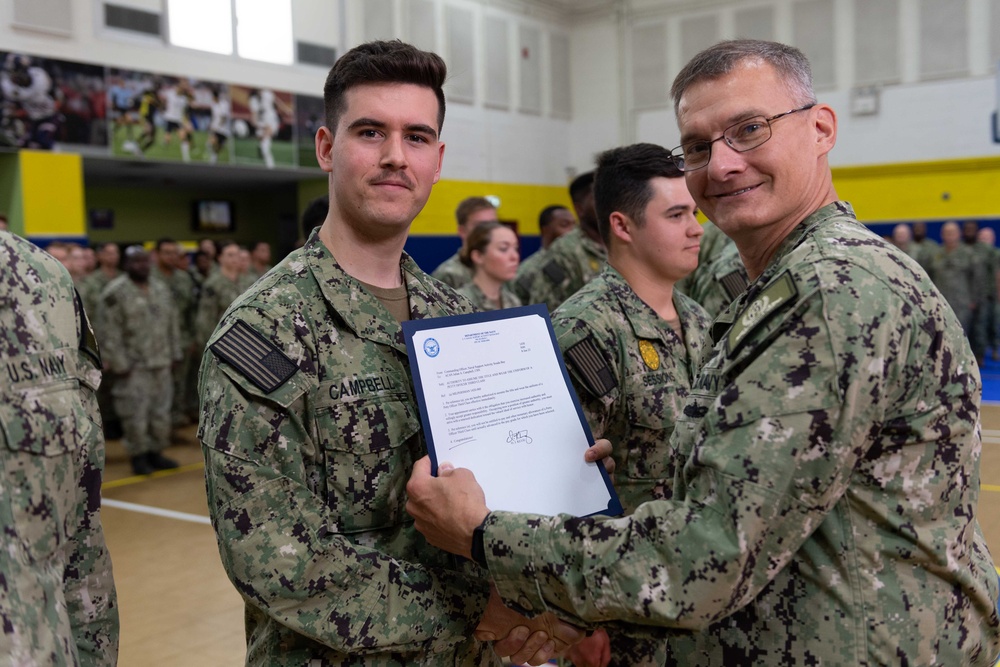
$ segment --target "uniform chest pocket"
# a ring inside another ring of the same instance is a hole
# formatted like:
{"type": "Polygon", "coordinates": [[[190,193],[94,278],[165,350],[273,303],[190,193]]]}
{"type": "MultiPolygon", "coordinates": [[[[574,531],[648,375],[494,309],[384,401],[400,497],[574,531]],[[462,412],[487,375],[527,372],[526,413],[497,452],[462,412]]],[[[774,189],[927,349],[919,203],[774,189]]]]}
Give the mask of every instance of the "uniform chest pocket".
{"type": "Polygon", "coordinates": [[[687,396],[687,391],[674,382],[659,378],[655,372],[641,374],[630,378],[631,389],[627,401],[629,436],[626,443],[625,472],[629,479],[644,480],[673,479],[676,455],[670,445],[670,438],[674,427],[676,415],[687,396]]]}
{"type": "Polygon", "coordinates": [[[78,489],[77,456],[96,435],[94,431],[97,427],[83,411],[77,380],[67,380],[29,388],[15,393],[0,405],[0,432],[4,445],[0,466],[0,519],[5,527],[12,528],[17,541],[30,562],[44,561],[67,539],[68,523],[73,515],[73,507],[80,493],[78,489]]]}
{"type": "Polygon", "coordinates": [[[317,413],[318,438],[324,450],[327,484],[327,502],[337,516],[341,532],[347,533],[386,528],[405,520],[405,486],[415,460],[424,454],[423,447],[418,437],[419,425],[415,412],[402,395],[391,395],[338,403],[317,413]]]}

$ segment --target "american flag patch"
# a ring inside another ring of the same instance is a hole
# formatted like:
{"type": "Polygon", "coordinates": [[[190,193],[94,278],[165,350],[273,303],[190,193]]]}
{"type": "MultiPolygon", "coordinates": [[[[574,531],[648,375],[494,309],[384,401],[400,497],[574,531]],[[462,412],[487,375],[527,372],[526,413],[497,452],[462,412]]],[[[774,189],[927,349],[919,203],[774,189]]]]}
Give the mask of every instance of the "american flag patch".
{"type": "Polygon", "coordinates": [[[591,335],[565,351],[565,358],[577,370],[594,397],[601,397],[605,395],[617,386],[617,382],[607,363],[598,349],[591,335]]]}
{"type": "Polygon", "coordinates": [[[257,387],[267,393],[271,393],[282,385],[298,370],[298,366],[287,357],[282,351],[243,321],[237,320],[234,325],[213,343],[208,347],[217,357],[235,368],[257,387]]]}

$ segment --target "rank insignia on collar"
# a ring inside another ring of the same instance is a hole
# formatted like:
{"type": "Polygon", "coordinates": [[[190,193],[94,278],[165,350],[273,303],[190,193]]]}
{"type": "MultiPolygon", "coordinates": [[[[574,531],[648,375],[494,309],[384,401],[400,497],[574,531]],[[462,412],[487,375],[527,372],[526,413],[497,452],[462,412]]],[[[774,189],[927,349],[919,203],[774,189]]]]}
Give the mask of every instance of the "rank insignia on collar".
{"type": "Polygon", "coordinates": [[[647,340],[640,340],[638,344],[640,354],[646,366],[651,370],[656,371],[660,366],[660,359],[658,354],[652,343],[647,340]]]}
{"type": "Polygon", "coordinates": [[[727,341],[729,352],[733,353],[745,338],[754,328],[782,306],[795,300],[798,294],[794,281],[789,273],[785,271],[748,304],[744,310],[737,316],[729,332],[727,341]]]}

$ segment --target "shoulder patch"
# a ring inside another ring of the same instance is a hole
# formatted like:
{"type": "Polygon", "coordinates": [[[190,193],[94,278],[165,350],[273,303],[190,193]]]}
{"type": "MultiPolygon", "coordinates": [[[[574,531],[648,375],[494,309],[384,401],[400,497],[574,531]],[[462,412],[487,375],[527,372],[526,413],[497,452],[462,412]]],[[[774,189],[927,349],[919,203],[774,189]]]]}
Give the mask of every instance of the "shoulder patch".
{"type": "Polygon", "coordinates": [[[566,350],[565,357],[579,373],[581,378],[595,397],[601,397],[605,395],[617,386],[617,382],[606,361],[601,354],[592,336],[588,337],[566,350]]]}
{"type": "Polygon", "coordinates": [[[719,280],[724,291],[732,301],[746,290],[748,283],[746,274],[743,270],[738,269],[720,277],[719,280]]]}
{"type": "Polygon", "coordinates": [[[786,270],[748,304],[736,318],[728,334],[727,344],[731,354],[736,349],[750,331],[783,305],[794,302],[798,294],[794,281],[788,271],[786,270]]]}
{"type": "Polygon", "coordinates": [[[546,263],[541,272],[553,283],[558,284],[562,282],[566,277],[566,271],[554,260],[546,263]]]}
{"type": "Polygon", "coordinates": [[[518,290],[522,291],[526,294],[529,293],[534,279],[534,275],[530,273],[521,276],[515,280],[515,285],[518,290]]]}
{"type": "Polygon", "coordinates": [[[98,343],[87,315],[84,308],[83,303],[78,291],[74,290],[75,299],[77,308],[80,314],[80,331],[79,350],[88,356],[95,363],[98,370],[102,370],[102,362],[98,343]]]}
{"type": "Polygon", "coordinates": [[[271,393],[280,387],[298,371],[298,366],[283,353],[280,349],[243,321],[237,320],[225,333],[208,347],[218,358],[232,366],[248,379],[254,385],[266,393],[271,393]]]}

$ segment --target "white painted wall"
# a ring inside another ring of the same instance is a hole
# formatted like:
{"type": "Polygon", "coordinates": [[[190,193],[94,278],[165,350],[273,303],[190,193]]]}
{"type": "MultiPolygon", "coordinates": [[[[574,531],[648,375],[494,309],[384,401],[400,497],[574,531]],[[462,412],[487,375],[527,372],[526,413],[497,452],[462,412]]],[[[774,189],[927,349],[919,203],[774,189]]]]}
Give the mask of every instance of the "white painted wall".
{"type": "MultiPolygon", "coordinates": [[[[637,141],[652,141],[672,147],[678,142],[672,108],[632,108],[630,32],[634,26],[660,22],[666,26],[664,88],[683,64],[679,42],[685,19],[717,14],[721,39],[735,36],[739,29],[735,11],[749,6],[773,8],[776,37],[791,41],[796,4],[806,0],[627,0],[575,14],[571,5],[525,0],[379,0],[388,10],[392,35],[449,53],[445,14],[453,7],[474,15],[472,62],[451,63],[452,69],[473,68],[476,78],[473,97],[467,102],[450,101],[443,137],[448,145],[443,177],[451,179],[562,185],[574,174],[592,168],[594,155],[607,148],[637,141]],[[486,105],[485,18],[506,20],[509,34],[509,103],[505,109],[486,105]],[[530,55],[541,63],[541,112],[519,112],[523,60],[517,35],[521,26],[542,32],[541,49],[530,55]],[[550,35],[570,36],[571,118],[552,112],[550,35]],[[411,12],[430,7],[434,17],[416,21],[411,12]],[[409,35],[415,25],[434,26],[432,34],[409,35]]],[[[835,165],[860,165],[1000,155],[1000,145],[992,142],[989,122],[1000,96],[994,73],[1000,53],[1000,0],[960,0],[968,20],[968,71],[962,79],[920,82],[918,65],[922,52],[919,19],[922,0],[899,0],[900,81],[882,87],[878,114],[852,117],[849,103],[855,68],[854,16],[857,0],[816,0],[833,4],[836,87],[818,91],[821,100],[831,103],[840,114],[841,138],[831,158],[835,165]]],[[[0,2],[0,49],[79,61],[274,88],[320,96],[326,70],[308,65],[280,66],[188,50],[102,28],[102,0],[67,0],[73,24],[68,37],[12,27],[13,5],[17,0],[0,2]]],[[[365,4],[374,0],[293,0],[293,22],[296,38],[344,50],[366,39],[365,4]]],[[[113,0],[117,3],[156,11],[166,0],[113,0]]]]}
{"type": "MultiPolygon", "coordinates": [[[[921,82],[919,63],[929,45],[921,43],[919,19],[922,0],[899,0],[900,80],[880,87],[878,113],[871,115],[851,115],[851,94],[855,69],[853,23],[855,3],[871,0],[826,0],[833,3],[835,88],[817,91],[819,100],[831,104],[838,113],[840,132],[837,146],[830,158],[835,166],[880,164],[1000,156],[1000,144],[992,142],[991,117],[1000,102],[1000,81],[996,77],[998,40],[994,32],[1000,25],[1000,0],[962,0],[968,27],[968,68],[961,78],[921,82]]],[[[574,141],[569,157],[572,167],[587,169],[591,153],[604,147],[647,140],[673,148],[679,140],[672,108],[632,108],[630,87],[631,61],[619,70],[612,63],[629,59],[629,36],[633,27],[665,21],[668,40],[663,45],[670,68],[661,81],[666,90],[683,64],[679,49],[680,26],[686,18],[717,14],[721,39],[738,36],[734,10],[746,7],[750,2],[684,2],[680,0],[631,0],[625,10],[574,23],[574,116],[570,134],[574,141]],[[580,97],[588,98],[591,110],[581,109],[580,97]]],[[[794,7],[800,0],[761,0],[751,4],[774,8],[775,36],[792,42],[794,7]]]]}

